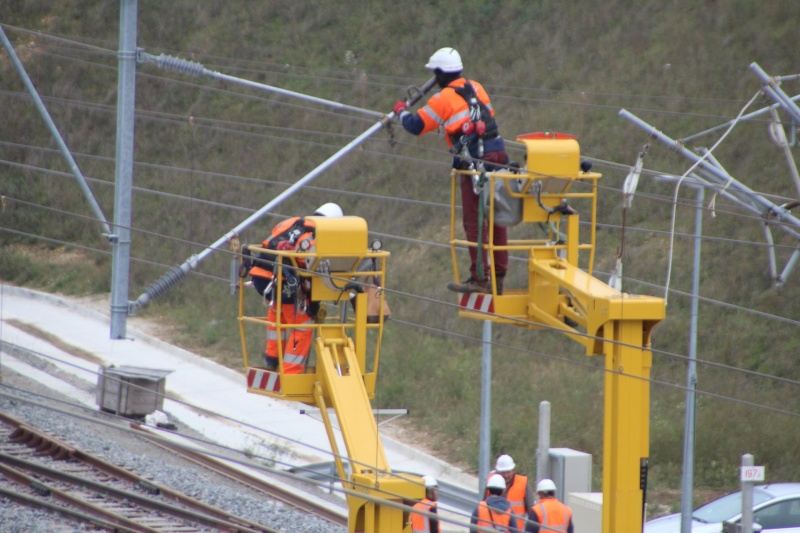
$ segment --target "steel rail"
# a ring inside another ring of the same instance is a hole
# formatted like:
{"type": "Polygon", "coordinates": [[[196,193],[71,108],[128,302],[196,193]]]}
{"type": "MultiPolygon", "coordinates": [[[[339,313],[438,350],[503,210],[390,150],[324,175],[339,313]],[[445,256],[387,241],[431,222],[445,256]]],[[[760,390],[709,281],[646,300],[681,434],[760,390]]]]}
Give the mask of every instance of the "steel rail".
{"type": "Polygon", "coordinates": [[[143,432],[143,436],[150,442],[212,471],[235,480],[255,490],[269,494],[270,496],[296,508],[317,516],[338,525],[348,527],[348,518],[346,514],[318,505],[298,494],[269,483],[245,472],[235,469],[208,455],[178,443],[165,440],[152,434],[149,429],[132,421],[131,427],[143,432]]]}
{"type": "Polygon", "coordinates": [[[109,531],[121,533],[131,531],[118,525],[87,513],[54,504],[32,497],[20,492],[0,487],[0,496],[17,502],[24,505],[35,508],[42,508],[76,520],[83,523],[88,523],[95,527],[102,528],[109,531]]]}
{"type": "MultiPolygon", "coordinates": [[[[103,483],[55,470],[12,455],[8,453],[0,452],[0,463],[16,466],[0,466],[11,477],[15,476],[14,470],[24,468],[42,473],[66,483],[81,484],[86,487],[132,501],[149,508],[155,508],[170,515],[231,531],[273,533],[280,533],[263,525],[231,514],[221,509],[209,505],[82,451],[36,429],[31,427],[4,413],[0,413],[0,421],[14,428],[8,437],[8,442],[35,449],[38,455],[47,455],[56,459],[68,459],[85,464],[109,476],[135,485],[141,489],[177,503],[185,509],[169,503],[160,502],[136,493],[111,487],[103,483]]],[[[114,514],[107,515],[102,509],[90,507],[91,511],[100,514],[117,523],[128,519],[114,514]]],[[[63,499],[77,506],[86,506],[79,499],[64,493],[63,499]]],[[[48,488],[55,494],[62,496],[62,491],[52,488],[48,488]]],[[[18,477],[22,483],[30,482],[23,477],[18,477]]],[[[134,527],[135,521],[128,526],[134,527]]],[[[25,476],[18,472],[17,476],[25,476]]]]}
{"type": "MultiPolygon", "coordinates": [[[[52,486],[37,477],[28,476],[24,471],[34,472],[39,476],[44,476],[52,481],[59,481],[103,494],[124,501],[132,502],[137,505],[184,520],[195,522],[229,531],[245,533],[263,533],[265,528],[259,524],[257,528],[244,525],[240,518],[229,515],[229,519],[223,519],[201,512],[183,508],[123,489],[116,488],[106,483],[91,480],[86,477],[68,473],[4,453],[0,453],[0,471],[21,483],[38,486],[40,490],[48,492],[65,502],[91,511],[112,521],[129,527],[136,531],[159,532],[163,533],[164,529],[151,528],[137,521],[95,505],[70,494],[66,491],[52,486]]],[[[140,478],[142,487],[148,485],[148,489],[160,494],[149,481],[140,478]]],[[[196,505],[191,498],[185,496],[181,499],[180,504],[196,505]]]]}

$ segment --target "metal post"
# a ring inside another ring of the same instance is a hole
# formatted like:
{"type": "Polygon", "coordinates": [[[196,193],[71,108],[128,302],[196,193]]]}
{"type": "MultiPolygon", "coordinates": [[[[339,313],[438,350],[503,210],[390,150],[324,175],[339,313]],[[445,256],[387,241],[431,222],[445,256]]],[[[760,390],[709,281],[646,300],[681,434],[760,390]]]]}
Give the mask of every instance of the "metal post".
{"type": "Polygon", "coordinates": [[[481,389],[481,410],[479,432],[479,500],[485,492],[485,486],[490,470],[490,459],[491,445],[490,441],[491,431],[491,361],[492,351],[491,347],[492,337],[492,324],[491,320],[485,320],[483,328],[482,370],[481,389]]]}
{"type": "Polygon", "coordinates": [[[539,422],[538,437],[536,479],[537,482],[545,478],[550,478],[549,465],[550,432],[551,408],[551,403],[547,401],[542,401],[539,405],[539,422]]]}
{"type": "Polygon", "coordinates": [[[697,382],[696,363],[698,307],[702,226],[702,213],[705,191],[704,187],[698,185],[696,200],[692,295],[689,348],[688,358],[686,404],[684,437],[682,491],[681,504],[681,533],[690,533],[692,528],[693,494],[694,441],[695,431],[695,405],[697,382]]]}
{"type": "Polygon", "coordinates": [[[138,0],[120,0],[120,21],[117,116],[116,165],[114,216],[114,231],[116,235],[113,252],[110,338],[123,340],[126,336],[126,327],[128,312],[128,294],[130,251],[130,240],[134,135],[137,21],[138,0]]]}
{"type": "MultiPolygon", "coordinates": [[[[742,510],[741,529],[742,533],[753,533],[753,482],[742,480],[741,484],[742,490],[742,510]]],[[[750,454],[743,454],[741,464],[742,468],[754,466],[754,457],[750,454]]]]}

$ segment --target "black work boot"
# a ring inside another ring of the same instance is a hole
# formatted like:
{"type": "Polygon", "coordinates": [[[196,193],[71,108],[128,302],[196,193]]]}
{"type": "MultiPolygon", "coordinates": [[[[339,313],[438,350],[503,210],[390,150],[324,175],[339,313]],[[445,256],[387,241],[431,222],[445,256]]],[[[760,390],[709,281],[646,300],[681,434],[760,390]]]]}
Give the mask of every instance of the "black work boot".
{"type": "Polygon", "coordinates": [[[488,280],[476,280],[471,277],[462,283],[448,282],[447,288],[452,291],[462,293],[484,293],[491,294],[491,288],[488,280]]]}
{"type": "Polygon", "coordinates": [[[499,297],[503,294],[504,280],[504,276],[497,276],[495,282],[496,289],[496,293],[499,297]]]}

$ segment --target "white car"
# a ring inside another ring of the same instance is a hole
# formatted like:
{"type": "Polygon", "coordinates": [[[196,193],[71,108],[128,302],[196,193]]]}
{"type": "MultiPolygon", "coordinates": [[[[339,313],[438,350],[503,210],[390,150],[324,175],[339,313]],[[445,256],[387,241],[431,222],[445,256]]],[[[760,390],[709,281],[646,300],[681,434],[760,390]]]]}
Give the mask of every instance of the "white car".
{"type": "MultiPolygon", "coordinates": [[[[753,527],[754,532],[800,533],[800,483],[774,483],[754,486],[753,497],[754,522],[753,527]]],[[[692,515],[691,533],[721,533],[725,522],[739,523],[741,519],[742,504],[742,496],[740,491],[722,497],[697,508],[692,515]]],[[[681,514],[677,513],[648,521],[644,526],[644,533],[681,533],[681,514]]]]}

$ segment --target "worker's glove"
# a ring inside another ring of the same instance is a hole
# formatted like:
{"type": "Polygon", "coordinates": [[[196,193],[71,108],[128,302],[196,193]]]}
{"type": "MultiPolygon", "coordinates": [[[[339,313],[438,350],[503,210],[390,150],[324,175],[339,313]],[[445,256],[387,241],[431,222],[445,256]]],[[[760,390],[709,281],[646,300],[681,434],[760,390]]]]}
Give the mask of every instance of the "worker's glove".
{"type": "Polygon", "coordinates": [[[403,112],[407,112],[407,106],[406,102],[402,100],[398,100],[395,104],[393,110],[394,113],[396,117],[400,117],[401,113],[403,112]]]}

